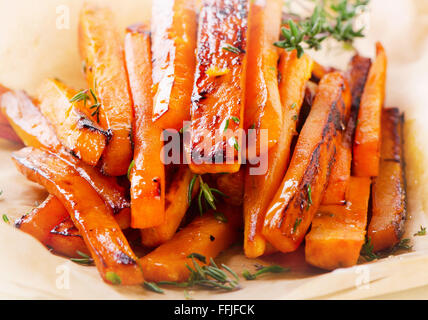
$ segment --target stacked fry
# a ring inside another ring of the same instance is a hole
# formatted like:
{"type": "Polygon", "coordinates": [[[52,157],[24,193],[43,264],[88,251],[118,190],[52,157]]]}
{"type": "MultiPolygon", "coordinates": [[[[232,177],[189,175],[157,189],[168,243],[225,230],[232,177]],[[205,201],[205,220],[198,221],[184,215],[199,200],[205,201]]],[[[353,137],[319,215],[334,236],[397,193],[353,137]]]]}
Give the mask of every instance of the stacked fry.
{"type": "MultiPolygon", "coordinates": [[[[355,265],[367,237],[376,252],[392,248],[401,240],[406,216],[406,198],[402,136],[403,116],[397,108],[384,108],[387,59],[382,45],[378,42],[374,61],[356,54],[345,72],[325,67],[313,61],[309,55],[274,47],[280,36],[282,1],[203,0],[200,9],[193,0],[161,0],[153,2],[151,26],[136,24],[127,28],[124,40],[114,25],[113,13],[107,8],[87,4],[82,8],[79,25],[79,47],[88,88],[78,92],[56,79],[45,79],[34,97],[0,86],[0,110],[26,147],[12,155],[18,170],[30,180],[42,185],[49,193],[47,200],[15,222],[16,227],[33,236],[55,252],[77,260],[87,257],[94,262],[104,280],[111,284],[136,285],[148,281],[182,282],[188,280],[194,253],[203,256],[197,263],[203,266],[243,236],[243,251],[248,258],[256,258],[277,252],[288,253],[297,250],[304,241],[306,261],[314,266],[328,270],[355,265]],[[170,163],[165,138],[178,136],[178,149],[185,145],[178,161],[170,163]],[[266,170],[254,174],[263,164],[266,170]]],[[[16,139],[13,132],[7,131],[11,140],[16,139]]]]}

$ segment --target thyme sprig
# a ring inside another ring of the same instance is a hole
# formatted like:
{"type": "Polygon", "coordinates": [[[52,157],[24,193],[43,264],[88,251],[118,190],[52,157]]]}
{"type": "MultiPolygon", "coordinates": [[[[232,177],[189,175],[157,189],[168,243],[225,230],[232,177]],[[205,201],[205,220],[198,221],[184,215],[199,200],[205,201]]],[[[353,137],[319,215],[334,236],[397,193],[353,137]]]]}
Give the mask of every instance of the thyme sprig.
{"type": "Polygon", "coordinates": [[[94,260],[89,256],[82,252],[78,250],[75,252],[82,258],[72,258],[70,259],[71,261],[82,265],[86,265],[89,266],[94,264],[94,260]]]}
{"type": "Polygon", "coordinates": [[[92,117],[96,116],[97,123],[101,122],[100,121],[100,111],[101,103],[99,103],[98,99],[93,90],[91,89],[84,89],[86,90],[82,90],[79,92],[68,101],[72,102],[70,103],[83,101],[85,108],[87,104],[88,99],[90,101],[92,96],[94,103],[88,108],[92,111],[91,115],[92,117]]]}
{"type": "Polygon", "coordinates": [[[189,185],[188,194],[188,200],[189,204],[191,203],[193,190],[196,180],[199,180],[199,191],[197,199],[199,211],[201,215],[205,212],[205,208],[208,207],[212,208],[213,210],[217,210],[216,204],[217,200],[214,194],[220,195],[224,197],[228,197],[224,193],[219,190],[215,188],[210,187],[206,182],[204,182],[201,175],[195,174],[192,179],[189,185]]]}
{"type": "Polygon", "coordinates": [[[244,270],[242,274],[246,280],[254,280],[259,276],[266,273],[282,273],[289,272],[291,268],[287,268],[277,265],[273,265],[269,266],[261,266],[257,267],[257,271],[255,273],[251,273],[247,270],[244,270]]]}
{"type": "Polygon", "coordinates": [[[371,238],[370,237],[366,237],[366,240],[363,246],[362,247],[360,254],[366,261],[371,261],[375,260],[379,258],[379,256],[373,252],[373,246],[371,242],[371,238]]]}
{"type": "Polygon", "coordinates": [[[286,49],[288,51],[296,50],[299,58],[301,57],[306,49],[320,50],[324,40],[331,38],[339,42],[343,42],[351,45],[356,38],[364,37],[364,27],[357,30],[354,27],[354,18],[360,13],[365,10],[370,0],[341,0],[336,4],[331,4],[328,11],[325,7],[324,1],[317,1],[311,16],[294,22],[293,19],[289,19],[281,30],[283,39],[274,43],[275,46],[286,49]]]}
{"type": "Polygon", "coordinates": [[[186,282],[161,281],[156,284],[159,285],[168,285],[182,288],[197,287],[220,290],[231,291],[240,289],[238,275],[229,267],[223,264],[219,267],[211,257],[209,265],[205,265],[201,266],[195,259],[206,261],[206,258],[202,255],[193,253],[187,257],[192,259],[192,266],[186,263],[186,267],[191,272],[186,282]]]}
{"type": "Polygon", "coordinates": [[[426,227],[423,227],[421,224],[420,229],[420,230],[413,235],[415,236],[422,236],[426,235],[426,227]]]}

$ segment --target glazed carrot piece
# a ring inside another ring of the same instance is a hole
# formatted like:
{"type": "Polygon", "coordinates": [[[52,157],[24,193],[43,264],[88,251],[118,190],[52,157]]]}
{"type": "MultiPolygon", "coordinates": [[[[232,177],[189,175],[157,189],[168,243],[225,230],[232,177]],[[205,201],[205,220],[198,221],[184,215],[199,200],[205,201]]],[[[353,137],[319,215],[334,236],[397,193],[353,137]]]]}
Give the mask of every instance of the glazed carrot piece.
{"type": "Polygon", "coordinates": [[[33,100],[23,91],[17,91],[5,90],[0,96],[0,109],[16,133],[25,145],[39,148],[43,147],[52,151],[57,152],[63,148],[48,120],[43,116],[33,100]]]}
{"type": "Polygon", "coordinates": [[[336,71],[334,68],[330,67],[326,67],[322,65],[316,61],[314,61],[311,79],[313,82],[317,83],[328,73],[336,71]]]}
{"type": "Polygon", "coordinates": [[[281,55],[279,66],[279,71],[281,80],[279,84],[279,90],[282,104],[283,120],[279,143],[269,150],[267,161],[267,169],[265,173],[260,175],[250,174],[250,168],[247,169],[245,180],[245,185],[244,218],[245,222],[244,249],[246,256],[252,258],[260,256],[265,253],[266,245],[266,241],[262,233],[263,222],[267,208],[273,198],[279,187],[285,174],[290,158],[290,152],[292,141],[296,134],[296,127],[298,116],[304,100],[306,84],[310,77],[313,62],[309,56],[303,55],[299,60],[296,51],[287,52],[285,50],[281,55]]]}
{"type": "Polygon", "coordinates": [[[220,174],[216,177],[215,181],[217,189],[226,195],[223,200],[231,205],[240,206],[243,204],[245,179],[246,171],[243,166],[238,172],[229,174],[220,174]]]}
{"type": "Polygon", "coordinates": [[[278,71],[277,66],[279,57],[278,50],[273,44],[279,39],[281,25],[282,5],[282,1],[278,0],[258,0],[252,2],[250,11],[249,22],[248,59],[248,64],[246,86],[245,128],[253,128],[257,130],[257,135],[255,141],[249,142],[248,148],[254,150],[247,156],[258,155],[264,150],[272,148],[279,141],[283,117],[281,102],[278,87],[278,71]],[[260,134],[260,130],[267,130],[268,136],[267,141],[261,141],[260,134]],[[267,143],[266,149],[262,147],[260,143],[267,143]]]}
{"type": "Polygon", "coordinates": [[[112,138],[109,142],[102,157],[102,171],[108,175],[117,176],[126,174],[132,158],[131,129],[133,119],[132,104],[128,83],[123,52],[122,40],[119,33],[114,27],[114,18],[112,12],[107,8],[102,8],[88,4],[81,10],[79,26],[79,44],[80,52],[85,68],[88,85],[94,92],[100,105],[96,110],[96,118],[105,130],[111,130],[112,138]]]}
{"type": "Polygon", "coordinates": [[[107,140],[111,136],[91,119],[91,115],[89,106],[85,106],[82,101],[71,101],[77,92],[69,88],[58,80],[54,79],[47,79],[42,83],[38,89],[37,97],[42,114],[46,117],[53,127],[56,134],[63,146],[84,162],[90,165],[95,166],[100,158],[106,146],[107,140]]]}
{"type": "Polygon", "coordinates": [[[361,97],[367,77],[371,64],[371,60],[355,54],[350,63],[349,78],[349,82],[352,100],[351,108],[345,131],[343,133],[340,138],[341,142],[338,143],[335,163],[331,171],[331,172],[328,184],[322,203],[324,205],[344,204],[345,198],[345,192],[351,176],[352,150],[352,145],[354,140],[354,136],[361,97]]]}
{"type": "Polygon", "coordinates": [[[346,193],[346,199],[347,205],[335,205],[321,206],[318,211],[313,220],[311,230],[305,239],[305,253],[306,261],[312,265],[324,269],[331,270],[342,267],[349,267],[357,264],[361,249],[365,241],[368,205],[370,194],[370,188],[371,182],[370,178],[365,178],[351,177],[346,193]]]}
{"type": "Polygon", "coordinates": [[[203,216],[197,218],[187,226],[173,236],[171,240],[163,244],[147,255],[140,259],[141,266],[146,280],[151,281],[173,281],[182,282],[187,280],[190,273],[185,264],[192,265],[192,261],[188,256],[193,253],[204,255],[209,263],[210,258],[214,258],[222,251],[229,247],[232,243],[236,241],[239,235],[239,227],[241,219],[238,208],[224,206],[221,209],[228,219],[227,223],[216,220],[210,212],[206,212],[203,216]]]}
{"type": "Polygon", "coordinates": [[[374,177],[378,175],[379,171],[380,147],[381,113],[384,104],[387,61],[386,54],[381,44],[377,42],[376,46],[377,56],[371,67],[361,100],[358,118],[358,124],[356,128],[355,139],[353,149],[353,173],[355,176],[368,177],[374,177]]]}
{"type": "Polygon", "coordinates": [[[69,214],[59,200],[54,195],[49,195],[44,202],[27,214],[23,216],[15,222],[15,226],[24,232],[30,234],[45,245],[48,239],[50,231],[68,217],[69,217],[69,214]]]}
{"type": "Polygon", "coordinates": [[[125,53],[130,85],[133,98],[135,119],[133,136],[134,140],[134,162],[130,172],[131,188],[131,227],[143,229],[161,225],[165,220],[165,172],[162,153],[163,143],[161,138],[162,130],[157,124],[153,123],[152,118],[153,103],[151,90],[152,82],[150,75],[152,69],[151,64],[150,41],[149,33],[144,30],[144,26],[139,25],[128,29],[125,41],[125,53]]]}
{"type": "Polygon", "coordinates": [[[162,0],[152,2],[152,18],[151,31],[153,66],[153,84],[155,89],[153,111],[153,119],[157,125],[164,129],[174,129],[178,130],[183,127],[183,121],[190,120],[190,107],[196,59],[195,56],[197,25],[197,20],[194,0],[162,0]]]}
{"type": "Polygon", "coordinates": [[[368,230],[368,236],[371,240],[374,252],[392,248],[400,241],[404,231],[404,225],[407,213],[406,202],[406,193],[403,148],[403,127],[404,117],[397,108],[389,108],[382,111],[382,134],[381,155],[379,176],[375,178],[372,191],[372,215],[368,230]]]}
{"type": "MultiPolygon", "coordinates": [[[[170,179],[173,181],[167,187],[165,199],[165,219],[164,223],[156,227],[141,230],[141,234],[142,244],[147,247],[155,247],[164,243],[171,239],[177,230],[189,206],[188,191],[189,193],[189,185],[194,175],[186,165],[182,165],[174,175],[170,179]]],[[[193,188],[193,193],[192,197],[195,195],[199,188],[199,182],[197,179],[193,188]]]]}
{"type": "Polygon", "coordinates": [[[199,18],[199,25],[197,51],[197,63],[194,86],[192,96],[190,141],[187,146],[188,150],[187,155],[190,167],[192,171],[199,174],[224,172],[231,173],[236,172],[240,169],[245,88],[245,81],[247,38],[248,1],[242,0],[204,0],[199,18]]]}
{"type": "Polygon", "coordinates": [[[106,282],[117,283],[120,278],[120,283],[126,285],[139,284],[143,282],[143,276],[137,260],[119,226],[113,217],[113,211],[105,203],[87,181],[82,178],[76,170],[58,157],[46,151],[27,147],[13,154],[13,159],[18,169],[30,180],[38,183],[45,187],[49,192],[57,197],[67,210],[83,238],[90,252],[101,275],[106,282]]]}
{"type": "Polygon", "coordinates": [[[82,258],[78,251],[89,256],[90,253],[83,239],[78,230],[74,225],[73,221],[68,218],[56,226],[50,231],[48,241],[47,239],[46,245],[52,249],[55,253],[63,255],[72,258],[82,258]]]}
{"type": "Polygon", "coordinates": [[[265,218],[262,233],[269,242],[279,250],[283,252],[290,252],[296,250],[302,241],[321,202],[329,175],[330,167],[333,162],[335,154],[336,137],[339,130],[342,130],[341,121],[343,122],[345,115],[345,106],[343,92],[346,88],[344,77],[338,72],[326,74],[321,81],[310,113],[298,139],[289,167],[279,188],[268,208],[265,218]]]}

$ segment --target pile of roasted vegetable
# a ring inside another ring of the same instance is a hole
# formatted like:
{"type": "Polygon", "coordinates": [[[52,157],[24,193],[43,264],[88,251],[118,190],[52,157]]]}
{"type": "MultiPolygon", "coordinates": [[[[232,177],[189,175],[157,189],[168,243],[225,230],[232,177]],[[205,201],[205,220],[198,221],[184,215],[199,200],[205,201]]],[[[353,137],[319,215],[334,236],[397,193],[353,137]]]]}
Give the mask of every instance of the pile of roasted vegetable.
{"type": "MultiPolygon", "coordinates": [[[[364,245],[372,253],[393,248],[401,239],[406,212],[402,130],[403,116],[397,108],[384,108],[387,59],[382,45],[378,42],[374,61],[356,54],[345,72],[325,67],[312,60],[301,45],[318,50],[324,34],[341,36],[345,42],[363,35],[348,25],[329,27],[318,8],[307,21],[294,16],[284,21],[281,0],[204,0],[199,8],[192,0],[157,0],[153,3],[151,28],[141,24],[129,26],[124,39],[114,27],[112,11],[86,4],[79,15],[79,48],[89,89],[75,91],[56,79],[48,79],[42,83],[35,97],[0,86],[0,105],[2,113],[27,147],[13,154],[13,159],[19,171],[29,179],[42,185],[50,194],[44,202],[16,222],[15,226],[32,235],[54,251],[83,264],[95,264],[104,280],[110,283],[128,285],[144,284],[155,292],[160,290],[155,283],[189,286],[195,284],[214,288],[235,289],[239,280],[235,272],[226,266],[218,267],[213,258],[243,237],[243,250],[249,259],[280,251],[285,254],[297,250],[304,241],[306,261],[311,265],[328,270],[356,265],[364,245]],[[172,148],[164,147],[175,141],[172,148]]],[[[346,24],[352,17],[348,0],[332,8],[346,24]]],[[[274,267],[260,272],[279,272],[282,268],[274,267]]],[[[357,1],[356,6],[365,6],[367,1],[357,1]]]]}

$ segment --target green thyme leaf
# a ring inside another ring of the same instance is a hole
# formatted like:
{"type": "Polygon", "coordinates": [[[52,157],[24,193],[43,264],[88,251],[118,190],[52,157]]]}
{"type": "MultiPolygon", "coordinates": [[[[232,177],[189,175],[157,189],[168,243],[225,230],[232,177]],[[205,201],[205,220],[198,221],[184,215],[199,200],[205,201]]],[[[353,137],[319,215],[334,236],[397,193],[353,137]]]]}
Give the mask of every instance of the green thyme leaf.
{"type": "Polygon", "coordinates": [[[121,278],[114,272],[113,272],[110,271],[105,274],[106,278],[111,284],[116,285],[120,285],[121,283],[121,278]]]}
{"type": "Polygon", "coordinates": [[[144,288],[148,289],[147,290],[162,294],[164,292],[156,283],[152,282],[150,282],[144,281],[144,288]]]}
{"type": "Polygon", "coordinates": [[[285,268],[281,266],[277,265],[272,265],[266,267],[262,266],[258,268],[258,269],[255,273],[251,273],[247,270],[243,270],[243,275],[246,280],[254,280],[259,276],[266,273],[282,273],[289,272],[291,268],[285,268]]]}
{"type": "Polygon", "coordinates": [[[231,118],[236,124],[240,124],[240,119],[238,117],[234,116],[231,117],[231,118]]]}
{"type": "Polygon", "coordinates": [[[135,166],[135,162],[136,161],[132,160],[128,168],[127,175],[128,180],[130,180],[130,178],[131,172],[134,166],[135,166]]]}
{"type": "Polygon", "coordinates": [[[366,237],[366,240],[363,246],[362,247],[360,254],[366,261],[370,261],[375,260],[379,258],[379,256],[373,252],[373,246],[371,242],[371,238],[370,237],[366,237]]]}
{"type": "Polygon", "coordinates": [[[203,263],[206,263],[206,257],[198,253],[192,253],[186,257],[189,258],[195,258],[203,263]]]}
{"type": "Polygon", "coordinates": [[[420,230],[413,235],[415,236],[422,236],[426,235],[426,227],[420,226],[420,230]]]}
{"type": "Polygon", "coordinates": [[[241,49],[229,44],[227,44],[221,48],[223,49],[223,50],[231,52],[236,54],[245,53],[245,50],[241,49]]]}
{"type": "Polygon", "coordinates": [[[3,213],[2,218],[5,223],[10,223],[10,221],[7,215],[5,213],[4,215],[3,213]]]}

